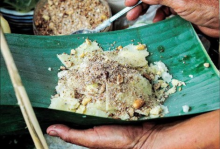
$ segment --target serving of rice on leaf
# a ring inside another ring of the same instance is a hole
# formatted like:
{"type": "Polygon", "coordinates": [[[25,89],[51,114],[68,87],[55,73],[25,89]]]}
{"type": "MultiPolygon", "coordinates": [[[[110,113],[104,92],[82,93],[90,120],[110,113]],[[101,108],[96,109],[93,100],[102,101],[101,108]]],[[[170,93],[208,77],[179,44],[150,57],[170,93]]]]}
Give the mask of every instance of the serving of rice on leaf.
{"type": "Polygon", "coordinates": [[[52,96],[49,108],[74,112],[89,115],[126,120],[135,120],[152,117],[161,117],[168,112],[167,107],[163,106],[164,101],[171,94],[175,93],[178,87],[185,85],[185,83],[172,78],[172,75],[168,73],[168,69],[163,62],[160,61],[149,64],[146,58],[149,54],[147,50],[146,45],[142,44],[134,45],[131,44],[124,47],[120,47],[113,51],[103,51],[97,42],[86,39],[86,41],[76,49],[72,50],[70,54],[63,53],[58,55],[58,57],[63,64],[60,68],[61,71],[58,74],[58,84],[56,88],[57,95],[52,96]]]}

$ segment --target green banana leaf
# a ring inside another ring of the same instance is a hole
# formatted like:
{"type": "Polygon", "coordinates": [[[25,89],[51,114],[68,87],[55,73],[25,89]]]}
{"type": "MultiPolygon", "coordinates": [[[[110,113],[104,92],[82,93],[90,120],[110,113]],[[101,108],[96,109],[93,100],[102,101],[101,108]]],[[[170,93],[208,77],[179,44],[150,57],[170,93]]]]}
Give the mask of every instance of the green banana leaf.
{"type": "MultiPolygon", "coordinates": [[[[220,108],[219,91],[219,73],[207,54],[203,46],[190,23],[177,16],[161,22],[138,28],[105,33],[63,36],[40,36],[12,34],[7,34],[6,38],[21,76],[23,83],[26,88],[28,94],[40,124],[43,130],[50,124],[58,123],[62,123],[81,128],[97,125],[110,124],[133,124],[149,120],[129,121],[125,121],[107,118],[103,118],[68,112],[48,109],[50,102],[50,98],[55,92],[55,87],[57,83],[57,73],[61,64],[56,55],[64,52],[69,53],[71,49],[75,48],[84,42],[87,37],[92,40],[96,40],[104,50],[110,50],[120,45],[124,46],[132,43],[136,44],[139,42],[146,44],[149,52],[153,54],[146,58],[151,62],[160,60],[166,64],[174,78],[185,82],[186,86],[179,91],[169,97],[164,103],[169,109],[169,113],[162,118],[155,118],[158,119],[170,118],[201,113],[218,109],[220,108]],[[191,109],[188,113],[184,113],[182,109],[182,105],[189,105],[191,109]],[[206,62],[211,64],[209,68],[202,66],[206,62]],[[50,66],[53,71],[47,71],[50,66]],[[111,46],[112,42],[116,42],[114,46],[111,46]],[[188,76],[193,74],[193,79],[188,76]],[[161,47],[165,51],[161,53],[161,47]]],[[[8,134],[28,132],[18,105],[10,79],[3,58],[1,56],[1,81],[0,120],[0,134],[8,134]]]]}

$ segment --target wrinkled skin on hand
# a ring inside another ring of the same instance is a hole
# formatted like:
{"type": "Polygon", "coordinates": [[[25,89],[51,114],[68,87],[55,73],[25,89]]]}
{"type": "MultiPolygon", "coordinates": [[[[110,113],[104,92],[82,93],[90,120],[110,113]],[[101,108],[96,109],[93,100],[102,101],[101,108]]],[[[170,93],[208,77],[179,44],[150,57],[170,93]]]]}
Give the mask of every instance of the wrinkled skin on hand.
{"type": "MultiPolygon", "coordinates": [[[[150,5],[154,5],[158,4],[163,5],[162,7],[158,9],[155,17],[153,21],[153,22],[157,22],[162,20],[171,15],[172,14],[177,14],[181,16],[184,19],[191,22],[195,25],[195,27],[202,31],[205,34],[211,37],[219,38],[219,0],[166,0],[141,0],[144,2],[142,5],[138,6],[129,12],[127,14],[127,19],[129,20],[133,20],[135,19],[145,11],[146,11],[149,6],[150,5]]],[[[132,6],[138,2],[138,0],[126,0],[125,4],[128,6],[132,6]]]]}
{"type": "Polygon", "coordinates": [[[183,149],[191,149],[195,148],[204,149],[219,149],[220,145],[220,140],[219,136],[220,128],[220,110],[216,110],[218,111],[211,112],[194,117],[186,120],[175,122],[163,124],[154,124],[146,122],[142,124],[135,126],[121,126],[117,125],[101,126],[95,127],[91,129],[82,130],[72,129],[64,125],[60,124],[53,125],[47,128],[47,133],[52,136],[56,136],[68,142],[92,148],[107,149],[183,149]]]}

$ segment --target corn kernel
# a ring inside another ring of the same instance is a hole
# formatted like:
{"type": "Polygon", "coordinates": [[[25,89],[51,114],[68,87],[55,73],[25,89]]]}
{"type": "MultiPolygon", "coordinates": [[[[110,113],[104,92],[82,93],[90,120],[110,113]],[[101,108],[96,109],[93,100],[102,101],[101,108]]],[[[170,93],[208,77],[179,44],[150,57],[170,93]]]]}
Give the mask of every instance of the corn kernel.
{"type": "Polygon", "coordinates": [[[144,105],[145,101],[143,99],[139,98],[135,100],[133,104],[133,106],[135,109],[139,109],[140,108],[144,105]]]}
{"type": "Polygon", "coordinates": [[[144,50],[146,47],[146,45],[142,44],[140,44],[136,46],[136,49],[139,50],[144,50]]]}
{"type": "Polygon", "coordinates": [[[85,57],[85,53],[82,53],[80,56],[80,58],[84,58],[85,57]]]}
{"type": "Polygon", "coordinates": [[[84,98],[82,102],[83,105],[85,106],[93,99],[90,97],[88,98],[84,98]]]}
{"type": "Polygon", "coordinates": [[[122,46],[118,46],[117,49],[117,50],[121,50],[123,47],[122,46]]]}
{"type": "Polygon", "coordinates": [[[88,39],[85,40],[87,45],[91,45],[91,41],[88,39]]]}

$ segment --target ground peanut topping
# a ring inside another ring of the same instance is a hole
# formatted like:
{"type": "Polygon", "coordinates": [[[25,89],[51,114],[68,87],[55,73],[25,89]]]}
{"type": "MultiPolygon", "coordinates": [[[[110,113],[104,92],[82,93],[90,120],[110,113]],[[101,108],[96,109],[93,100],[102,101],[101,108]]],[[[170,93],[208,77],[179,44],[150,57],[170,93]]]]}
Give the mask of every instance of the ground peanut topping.
{"type": "Polygon", "coordinates": [[[100,0],[48,0],[48,1],[43,7],[39,9],[35,15],[35,25],[38,32],[37,34],[46,35],[57,35],[70,34],[78,30],[85,29],[93,29],[96,27],[111,16],[110,8],[108,7],[107,3],[100,0]]]}

